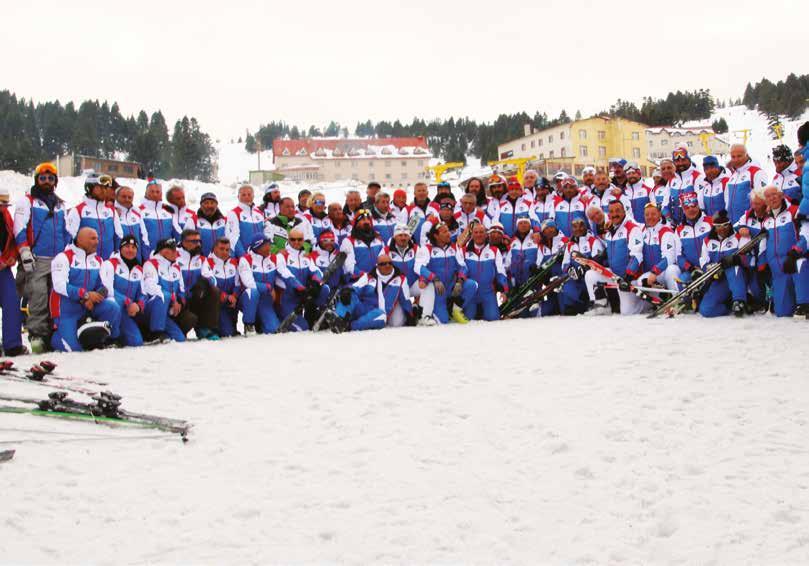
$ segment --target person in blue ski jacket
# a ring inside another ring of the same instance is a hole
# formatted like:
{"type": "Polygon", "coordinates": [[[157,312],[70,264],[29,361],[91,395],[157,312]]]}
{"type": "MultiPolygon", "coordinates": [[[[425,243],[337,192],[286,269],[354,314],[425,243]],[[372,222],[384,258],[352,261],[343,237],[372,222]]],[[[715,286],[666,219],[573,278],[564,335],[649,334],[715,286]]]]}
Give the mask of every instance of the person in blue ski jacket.
{"type": "MultiPolygon", "coordinates": [[[[289,232],[286,248],[276,255],[276,264],[282,280],[277,283],[283,290],[280,300],[279,309],[279,315],[282,320],[298,308],[304,305],[310,304],[319,307],[324,306],[328,297],[330,289],[322,280],[322,273],[317,266],[315,254],[304,251],[303,246],[305,239],[303,231],[298,228],[294,228],[289,232]]],[[[290,330],[295,331],[309,330],[309,320],[302,314],[295,318],[290,330]]]]}
{"type": "Polygon", "coordinates": [[[150,341],[163,343],[171,341],[182,342],[186,341],[186,333],[181,329],[178,319],[182,312],[186,301],[182,274],[181,269],[177,262],[178,253],[176,240],[172,238],[166,238],[157,242],[152,256],[144,265],[143,269],[144,275],[142,287],[146,302],[145,311],[149,323],[150,341]]]}
{"type": "Polygon", "coordinates": [[[738,219],[750,206],[749,196],[751,191],[757,188],[762,188],[768,185],[768,178],[766,173],[757,163],[753,162],[743,144],[733,144],[730,149],[730,160],[729,165],[732,170],[731,175],[726,185],[725,195],[726,195],[725,205],[729,218],[738,219]]]}
{"type": "Polygon", "coordinates": [[[347,256],[344,266],[344,272],[352,281],[356,281],[363,274],[368,272],[375,267],[377,257],[382,250],[385,244],[380,236],[373,228],[371,213],[363,208],[355,213],[354,224],[349,236],[343,239],[340,248],[347,256]]]}
{"type": "Polygon", "coordinates": [[[700,302],[698,310],[703,317],[727,316],[731,311],[737,317],[744,316],[746,309],[747,291],[746,272],[745,268],[749,266],[750,259],[749,254],[741,255],[734,255],[749,239],[734,232],[726,211],[722,210],[714,215],[712,220],[713,228],[706,238],[702,248],[700,266],[704,270],[717,263],[722,265],[721,275],[709,282],[700,302]]]}
{"type": "MultiPolygon", "coordinates": [[[[588,222],[577,218],[572,225],[572,233],[570,237],[565,243],[565,252],[561,264],[561,273],[569,275],[569,279],[563,284],[559,299],[561,314],[566,315],[582,314],[586,311],[589,303],[587,289],[584,279],[586,268],[573,260],[574,254],[603,263],[605,250],[602,240],[588,231],[588,222]]],[[[546,300],[551,301],[552,297],[546,300]]]]}
{"type": "MultiPolygon", "coordinates": [[[[219,238],[215,244],[212,254],[207,257],[203,267],[203,276],[212,279],[219,293],[220,313],[217,335],[224,337],[230,337],[237,334],[238,313],[247,313],[251,315],[256,312],[258,301],[258,294],[242,287],[238,269],[238,260],[232,257],[230,241],[226,238],[219,238]]],[[[245,336],[255,335],[255,327],[245,322],[245,336]]]]}
{"type": "Polygon", "coordinates": [[[98,246],[98,236],[92,228],[86,227],[79,230],[73,243],[55,257],[52,264],[53,289],[50,304],[54,330],[51,340],[51,346],[55,351],[71,352],[84,350],[78,338],[78,331],[84,320],[88,317],[95,321],[109,323],[109,341],[116,341],[120,333],[121,310],[113,297],[108,296],[100,274],[103,261],[96,253],[98,246]]]}
{"type": "Polygon", "coordinates": [[[696,193],[696,188],[701,182],[702,174],[693,163],[689,155],[686,145],[679,144],[672,153],[672,158],[675,168],[674,177],[668,181],[668,207],[662,211],[672,226],[677,226],[683,222],[684,214],[681,206],[683,196],[687,193],[696,193]]]}
{"type": "Polygon", "coordinates": [[[13,219],[8,209],[9,205],[9,192],[7,188],[0,186],[0,310],[2,310],[2,346],[3,354],[10,357],[27,354],[29,350],[22,344],[22,313],[20,307],[20,302],[12,271],[18,257],[18,252],[13,229],[13,219]]]}
{"type": "Polygon", "coordinates": [[[780,189],[769,185],[763,192],[770,211],[762,225],[768,236],[759,248],[758,269],[762,270],[768,267],[772,278],[772,298],[774,306],[774,313],[779,317],[789,317],[796,313],[809,316],[809,262],[807,262],[807,242],[809,238],[809,222],[799,220],[799,206],[789,204],[780,189]]]}
{"type": "Polygon", "coordinates": [[[81,203],[68,211],[65,221],[67,231],[71,238],[75,238],[80,228],[90,227],[98,234],[99,242],[98,255],[105,260],[118,250],[123,233],[119,217],[113,204],[105,200],[105,194],[108,188],[114,187],[115,181],[110,175],[99,175],[91,173],[86,177],[84,186],[85,196],[81,203]]]}
{"type": "Polygon", "coordinates": [[[478,288],[476,282],[468,279],[462,248],[452,241],[452,235],[448,226],[442,222],[432,227],[428,235],[430,243],[426,247],[428,258],[427,264],[422,264],[419,273],[421,281],[433,284],[436,297],[433,315],[442,325],[449,322],[451,309],[453,321],[463,323],[468,322],[461,307],[468,301],[472,301],[478,288]]]}
{"type": "Polygon", "coordinates": [[[716,156],[706,156],[703,160],[703,165],[704,175],[698,181],[695,189],[698,196],[699,207],[709,218],[721,210],[726,210],[726,187],[730,177],[723,166],[722,168],[716,156]]]}
{"type": "Polygon", "coordinates": [[[809,218],[809,166],[805,163],[809,162],[809,120],[799,127],[797,132],[799,147],[798,153],[803,156],[804,163],[802,167],[802,173],[800,178],[802,199],[799,205],[799,212],[801,216],[809,218]]]}
{"type": "Polygon", "coordinates": [[[274,303],[274,295],[275,283],[278,273],[275,256],[269,252],[272,241],[264,235],[256,235],[249,248],[248,252],[239,259],[238,268],[241,284],[244,293],[248,293],[257,295],[257,300],[246,302],[243,312],[243,321],[247,332],[251,326],[255,331],[265,334],[275,333],[280,324],[274,303]]]}
{"type": "Polygon", "coordinates": [[[772,155],[773,161],[776,171],[772,181],[772,185],[780,189],[788,200],[793,204],[800,204],[802,197],[801,179],[798,175],[799,168],[794,158],[794,154],[788,146],[782,144],[773,148],[772,155]]]}
{"type": "Polygon", "coordinates": [[[562,194],[553,196],[553,207],[551,216],[560,232],[568,237],[572,232],[572,224],[575,219],[586,219],[585,210],[586,204],[580,196],[580,192],[576,180],[572,177],[566,177],[562,183],[562,194]]]}
{"type": "Polygon", "coordinates": [[[383,253],[379,254],[376,267],[364,274],[352,285],[340,290],[338,302],[333,313],[327,319],[330,327],[335,333],[347,330],[364,330],[379,329],[389,326],[394,327],[407,325],[412,326],[416,324],[417,318],[411,301],[405,276],[396,269],[390,257],[383,253]]]}
{"type": "MultiPolygon", "coordinates": [[[[761,247],[760,243],[756,248],[756,252],[750,255],[747,280],[749,297],[748,310],[755,312],[767,312],[769,307],[767,297],[767,289],[771,287],[771,277],[768,269],[759,270],[757,264],[758,251],[761,247]]],[[[735,222],[734,228],[741,237],[752,238],[759,234],[769,212],[762,187],[754,190],[750,194],[751,208],[735,222]]]]}
{"type": "Polygon", "coordinates": [[[658,208],[652,203],[647,203],[644,213],[645,224],[642,230],[643,247],[642,252],[643,257],[642,268],[644,272],[639,278],[643,286],[653,286],[658,283],[663,283],[668,290],[677,291],[680,269],[677,264],[677,238],[673,229],[663,223],[661,214],[658,208]]]}
{"type": "Polygon", "coordinates": [[[477,284],[477,291],[471,300],[465,302],[463,307],[466,318],[472,320],[481,318],[488,321],[498,320],[500,316],[496,292],[508,293],[509,287],[501,252],[497,247],[489,245],[487,231],[484,225],[480,223],[475,223],[471,231],[471,238],[463,250],[463,260],[467,270],[468,277],[477,284]]]}
{"type": "Polygon", "coordinates": [[[124,346],[141,346],[144,342],[139,325],[146,322],[145,317],[145,302],[142,289],[143,275],[142,265],[138,259],[139,239],[133,234],[128,234],[122,238],[119,250],[103,263],[100,274],[103,283],[107,291],[107,296],[113,297],[121,310],[120,334],[119,343],[124,346]]]}
{"type": "Polygon", "coordinates": [[[687,284],[692,280],[695,272],[701,271],[700,260],[702,253],[702,247],[706,237],[713,227],[711,218],[703,213],[699,206],[697,194],[688,193],[682,200],[683,220],[675,229],[677,265],[680,271],[678,288],[687,284]]]}
{"type": "Polygon", "coordinates": [[[256,234],[265,234],[265,213],[254,204],[254,190],[251,185],[245,184],[238,189],[238,205],[226,214],[226,231],[225,235],[232,243],[234,254],[238,257],[243,256],[256,234]]]}
{"type": "Polygon", "coordinates": [[[516,231],[517,219],[521,217],[528,217],[533,207],[533,203],[528,195],[524,193],[522,186],[516,177],[509,177],[507,184],[507,192],[499,199],[496,216],[494,217],[493,222],[499,222],[503,227],[505,235],[510,239],[516,231]]]}
{"type": "Polygon", "coordinates": [[[157,243],[162,240],[173,238],[175,233],[180,232],[180,227],[174,224],[174,218],[170,210],[166,208],[163,198],[162,186],[156,179],[150,179],[147,183],[144,198],[139,208],[147,234],[146,243],[149,247],[143,249],[141,254],[146,260],[150,257],[157,243]]]}
{"type": "Polygon", "coordinates": [[[51,333],[51,322],[49,312],[49,299],[51,288],[51,264],[54,257],[65,249],[71,239],[65,227],[66,208],[64,202],[55,192],[58,182],[57,168],[52,163],[42,163],[35,168],[34,183],[29,193],[14,204],[13,229],[20,259],[20,267],[17,271],[17,287],[21,295],[28,302],[28,317],[26,321],[32,352],[40,353],[49,347],[51,333]]]}
{"type": "MultiPolygon", "coordinates": [[[[226,219],[218,207],[218,200],[215,194],[211,192],[207,192],[202,195],[200,201],[200,207],[197,212],[195,218],[189,218],[196,221],[196,229],[199,233],[201,238],[201,255],[206,256],[210,255],[213,250],[214,243],[221,238],[225,237],[226,225],[226,219]]],[[[187,223],[184,229],[193,228],[187,223]]]]}
{"type": "Polygon", "coordinates": [[[627,182],[624,191],[631,203],[632,213],[633,218],[639,221],[644,218],[645,210],[646,205],[651,202],[652,187],[648,186],[643,180],[641,170],[639,166],[636,162],[629,162],[623,167],[627,178],[627,182]]]}
{"type": "Polygon", "coordinates": [[[148,258],[145,254],[149,248],[148,234],[143,219],[140,209],[134,206],[134,190],[126,186],[120,186],[115,191],[115,199],[114,206],[118,215],[124,237],[131,235],[137,240],[137,261],[142,264],[148,258]]]}

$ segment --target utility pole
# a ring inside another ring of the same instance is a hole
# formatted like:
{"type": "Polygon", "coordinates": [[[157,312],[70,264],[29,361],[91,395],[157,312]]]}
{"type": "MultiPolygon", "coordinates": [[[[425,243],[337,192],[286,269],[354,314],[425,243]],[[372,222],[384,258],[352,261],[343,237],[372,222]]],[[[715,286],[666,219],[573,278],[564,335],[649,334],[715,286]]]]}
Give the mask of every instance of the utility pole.
{"type": "Polygon", "coordinates": [[[259,138],[257,138],[256,141],[256,145],[258,160],[258,169],[260,172],[261,168],[261,155],[262,147],[261,142],[259,138]]]}

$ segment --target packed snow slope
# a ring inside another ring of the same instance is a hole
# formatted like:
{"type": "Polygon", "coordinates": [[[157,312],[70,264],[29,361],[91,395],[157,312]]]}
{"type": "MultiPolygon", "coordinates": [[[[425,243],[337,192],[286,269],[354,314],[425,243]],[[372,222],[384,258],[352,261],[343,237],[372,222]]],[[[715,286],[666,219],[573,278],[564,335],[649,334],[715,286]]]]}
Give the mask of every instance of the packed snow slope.
{"type": "MultiPolygon", "coordinates": [[[[283,335],[54,356],[63,374],[108,379],[130,409],[187,418],[196,424],[191,441],[126,438],[131,432],[25,415],[0,415],[0,446],[19,450],[13,461],[0,465],[0,556],[6,564],[56,564],[477,563],[568,564],[804,564],[809,562],[809,397],[806,362],[809,322],[768,318],[709,320],[686,316],[672,320],[647,320],[641,317],[559,318],[375,331],[359,334],[283,335]],[[36,433],[30,430],[104,435],[114,440],[36,433]]],[[[45,388],[0,382],[0,392],[43,393],[45,388]]]]}

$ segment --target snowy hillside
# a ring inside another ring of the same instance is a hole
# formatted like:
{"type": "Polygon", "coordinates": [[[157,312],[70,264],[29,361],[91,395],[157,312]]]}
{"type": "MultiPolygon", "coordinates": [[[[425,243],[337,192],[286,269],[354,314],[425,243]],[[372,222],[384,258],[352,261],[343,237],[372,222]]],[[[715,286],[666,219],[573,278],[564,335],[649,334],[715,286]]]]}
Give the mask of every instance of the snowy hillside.
{"type": "MultiPolygon", "coordinates": [[[[2,488],[0,555],[4,563],[68,564],[465,563],[494,564],[809,564],[809,450],[806,445],[809,410],[804,348],[780,348],[778,354],[756,353],[753,344],[807,344],[808,323],[764,317],[733,319],[557,318],[376,331],[355,335],[287,335],[52,356],[65,374],[107,379],[131,409],[187,418],[196,424],[191,441],[121,438],[134,432],[31,416],[0,414],[0,448],[17,447],[16,459],[0,465],[2,488]],[[582,350],[576,336],[623,338],[590,340],[582,350]]],[[[46,388],[0,382],[0,391],[43,395],[46,388]]]]}

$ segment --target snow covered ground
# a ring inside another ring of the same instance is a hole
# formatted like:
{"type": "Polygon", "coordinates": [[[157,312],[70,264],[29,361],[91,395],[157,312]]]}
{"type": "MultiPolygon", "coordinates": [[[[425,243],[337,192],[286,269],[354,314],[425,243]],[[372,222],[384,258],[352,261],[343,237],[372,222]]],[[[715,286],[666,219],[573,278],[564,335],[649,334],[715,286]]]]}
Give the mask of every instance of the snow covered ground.
{"type": "MultiPolygon", "coordinates": [[[[307,563],[798,564],[809,562],[809,393],[806,378],[807,321],[766,318],[708,320],[687,317],[650,321],[640,317],[559,318],[388,330],[355,334],[286,335],[53,356],[63,374],[108,379],[130,409],[187,418],[196,424],[191,441],[120,438],[132,432],[23,415],[0,415],[0,448],[17,447],[15,460],[0,465],[0,562],[19,564],[307,563]],[[116,437],[112,440],[34,433],[33,429],[116,437]]],[[[0,393],[44,393],[45,388],[0,381],[0,393]]]]}

